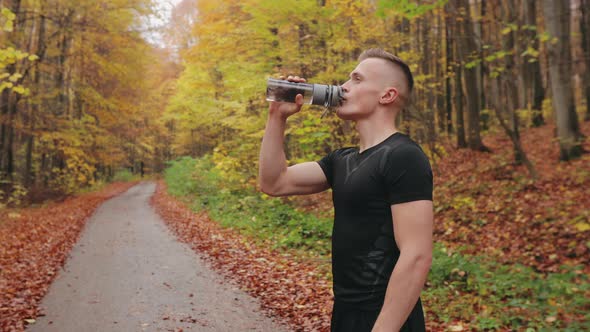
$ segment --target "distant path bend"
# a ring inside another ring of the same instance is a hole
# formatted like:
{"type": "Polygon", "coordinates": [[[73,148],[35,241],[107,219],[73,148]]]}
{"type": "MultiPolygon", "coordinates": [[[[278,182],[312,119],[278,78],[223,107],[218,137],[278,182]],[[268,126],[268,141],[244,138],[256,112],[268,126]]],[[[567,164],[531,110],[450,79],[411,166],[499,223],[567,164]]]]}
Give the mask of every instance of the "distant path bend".
{"type": "Polygon", "coordinates": [[[104,203],[88,221],[65,266],[51,286],[41,305],[44,309],[46,316],[38,318],[37,322],[29,327],[28,331],[229,331],[287,331],[285,327],[277,324],[260,312],[257,301],[238,289],[235,285],[225,284],[223,278],[206,266],[201,258],[185,244],[178,242],[149,204],[149,200],[155,189],[155,183],[147,182],[135,186],[126,192],[104,203]]]}

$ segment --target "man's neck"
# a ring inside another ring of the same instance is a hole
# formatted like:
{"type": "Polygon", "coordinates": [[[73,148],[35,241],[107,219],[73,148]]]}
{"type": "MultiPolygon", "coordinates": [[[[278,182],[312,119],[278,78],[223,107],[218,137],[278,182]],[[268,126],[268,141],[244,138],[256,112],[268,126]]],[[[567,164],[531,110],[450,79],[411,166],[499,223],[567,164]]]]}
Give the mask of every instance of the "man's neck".
{"type": "Polygon", "coordinates": [[[394,121],[393,119],[364,119],[356,122],[356,128],[359,134],[360,141],[359,152],[362,152],[382,142],[392,135],[397,132],[394,121]]]}

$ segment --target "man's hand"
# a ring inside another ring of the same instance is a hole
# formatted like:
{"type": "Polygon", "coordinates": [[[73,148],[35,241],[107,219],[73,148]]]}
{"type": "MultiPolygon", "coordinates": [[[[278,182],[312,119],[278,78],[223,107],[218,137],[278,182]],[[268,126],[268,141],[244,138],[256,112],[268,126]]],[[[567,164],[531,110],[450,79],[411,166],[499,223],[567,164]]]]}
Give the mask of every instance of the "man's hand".
{"type": "MultiPolygon", "coordinates": [[[[269,111],[269,116],[279,115],[282,119],[286,119],[292,115],[300,111],[303,104],[303,96],[300,94],[298,94],[295,99],[295,103],[281,102],[270,102],[269,111]]],[[[297,76],[288,76],[285,80],[292,82],[301,83],[306,82],[306,80],[297,76]]],[[[285,79],[282,75],[279,79],[285,79]]]]}

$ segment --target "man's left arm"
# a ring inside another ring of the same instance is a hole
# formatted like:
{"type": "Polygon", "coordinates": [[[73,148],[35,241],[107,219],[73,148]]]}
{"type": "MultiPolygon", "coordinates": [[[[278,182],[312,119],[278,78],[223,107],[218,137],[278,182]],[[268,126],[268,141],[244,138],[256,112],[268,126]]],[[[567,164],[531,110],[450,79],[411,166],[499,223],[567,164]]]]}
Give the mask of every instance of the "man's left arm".
{"type": "Polygon", "coordinates": [[[400,255],[390,278],[386,292],[384,304],[373,328],[373,332],[390,331],[399,331],[407,319],[417,302],[421,291],[426,281],[432,260],[433,242],[432,238],[433,228],[433,203],[429,199],[391,205],[395,238],[400,251],[400,255]]]}

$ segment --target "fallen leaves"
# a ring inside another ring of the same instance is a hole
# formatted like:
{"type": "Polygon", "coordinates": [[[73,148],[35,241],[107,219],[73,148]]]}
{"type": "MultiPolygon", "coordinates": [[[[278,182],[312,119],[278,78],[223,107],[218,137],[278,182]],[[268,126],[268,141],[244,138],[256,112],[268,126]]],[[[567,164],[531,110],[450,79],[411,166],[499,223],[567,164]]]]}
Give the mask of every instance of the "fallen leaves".
{"type": "Polygon", "coordinates": [[[64,264],[68,254],[75,243],[87,219],[102,202],[128,189],[134,183],[118,183],[109,186],[99,192],[86,194],[76,197],[71,197],[60,203],[52,203],[40,208],[31,208],[14,211],[0,211],[0,331],[23,331],[26,325],[34,323],[36,317],[44,315],[37,306],[47,291],[49,285],[56,275],[58,269],[64,264]]]}
{"type": "MultiPolygon", "coordinates": [[[[558,272],[561,265],[584,265],[590,274],[590,247],[586,244],[590,231],[590,155],[566,163],[558,161],[558,144],[538,144],[553,136],[554,126],[548,125],[538,128],[532,128],[522,133],[522,139],[525,150],[541,177],[535,182],[528,180],[524,166],[517,166],[512,161],[511,145],[507,138],[501,135],[489,136],[484,139],[484,143],[493,150],[492,154],[448,147],[449,156],[437,162],[435,175],[435,205],[437,210],[435,228],[435,238],[451,248],[464,247],[463,253],[489,255],[504,263],[522,263],[543,272],[558,272]],[[459,204],[458,197],[468,197],[473,206],[459,204]],[[466,242],[478,245],[465,246],[466,242]]],[[[581,128],[586,136],[590,135],[590,123],[582,123],[581,128]]],[[[590,151],[590,143],[587,139],[583,148],[590,151]]]]}
{"type": "Polygon", "coordinates": [[[166,194],[164,182],[159,182],[156,192],[151,201],[156,210],[181,240],[189,244],[195,250],[207,254],[205,257],[216,270],[239,284],[241,288],[259,299],[263,308],[287,321],[293,330],[300,331],[329,331],[332,304],[331,282],[322,277],[317,264],[308,263],[303,259],[286,254],[274,252],[269,249],[255,246],[233,230],[223,228],[209,219],[205,213],[194,214],[183,204],[166,194]]]}
{"type": "Polygon", "coordinates": [[[459,324],[460,325],[450,325],[448,329],[449,331],[453,332],[457,332],[464,331],[464,327],[463,326],[459,324]]]}

